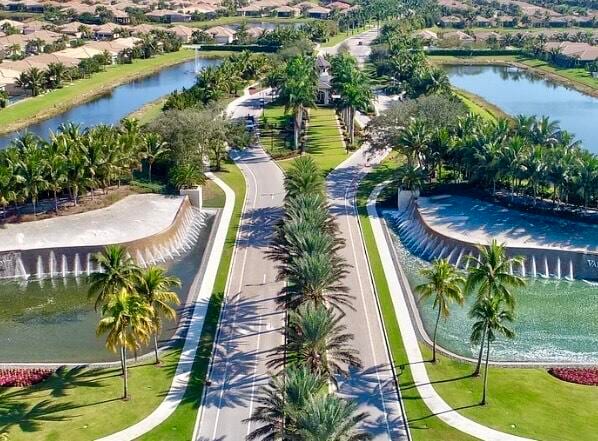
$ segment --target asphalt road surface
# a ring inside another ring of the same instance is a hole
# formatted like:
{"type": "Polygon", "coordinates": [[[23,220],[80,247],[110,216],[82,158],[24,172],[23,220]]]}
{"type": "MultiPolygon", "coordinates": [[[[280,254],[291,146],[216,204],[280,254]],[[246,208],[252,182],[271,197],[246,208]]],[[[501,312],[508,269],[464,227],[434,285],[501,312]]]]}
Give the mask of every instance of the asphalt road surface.
{"type": "MultiPolygon", "coordinates": [[[[282,214],[284,191],[282,170],[257,146],[233,155],[234,160],[241,169],[246,179],[247,190],[244,209],[228,287],[209,378],[211,385],[207,387],[202,407],[196,440],[206,441],[210,440],[233,441],[242,440],[255,426],[241,422],[253,412],[254,399],[259,392],[260,386],[268,382],[269,377],[266,365],[269,351],[283,342],[281,331],[284,323],[284,313],[276,307],[275,299],[283,287],[282,282],[276,282],[277,271],[274,262],[267,259],[265,253],[269,246],[274,226],[282,214]]],[[[259,115],[261,94],[245,100],[235,108],[233,117],[244,117],[248,114],[259,115]]]]}

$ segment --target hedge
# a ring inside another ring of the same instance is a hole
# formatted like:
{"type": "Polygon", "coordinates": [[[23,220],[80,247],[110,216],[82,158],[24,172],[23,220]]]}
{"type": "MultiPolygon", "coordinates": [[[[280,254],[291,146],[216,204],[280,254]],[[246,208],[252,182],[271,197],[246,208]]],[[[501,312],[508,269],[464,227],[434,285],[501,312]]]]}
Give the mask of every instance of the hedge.
{"type": "Polygon", "coordinates": [[[209,44],[201,44],[199,48],[203,51],[232,51],[239,52],[243,51],[258,52],[264,52],[271,53],[276,52],[279,48],[279,46],[251,45],[241,45],[229,44],[225,45],[209,44]]]}
{"type": "Polygon", "coordinates": [[[461,56],[487,56],[510,55],[520,55],[524,52],[520,49],[469,49],[465,48],[451,49],[429,48],[425,51],[429,55],[461,56]]]}

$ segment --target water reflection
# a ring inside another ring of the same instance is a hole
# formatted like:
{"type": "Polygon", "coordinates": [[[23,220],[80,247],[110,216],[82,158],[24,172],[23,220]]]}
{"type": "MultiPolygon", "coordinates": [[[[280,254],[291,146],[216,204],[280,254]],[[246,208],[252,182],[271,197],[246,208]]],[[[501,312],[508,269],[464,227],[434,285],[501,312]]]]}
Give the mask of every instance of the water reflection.
{"type": "Polygon", "coordinates": [[[486,66],[446,66],[445,68],[452,84],[459,88],[473,93],[496,105],[508,114],[515,115],[519,114],[530,115],[547,116],[554,120],[559,121],[562,128],[572,133],[581,140],[585,148],[598,154],[598,144],[596,140],[598,133],[598,99],[582,93],[570,88],[540,77],[530,72],[512,67],[502,66],[486,66]]]}
{"type": "MultiPolygon", "coordinates": [[[[51,131],[55,131],[62,124],[68,122],[75,122],[87,127],[99,124],[116,124],[125,116],[139,109],[144,105],[157,99],[177,89],[193,86],[195,79],[195,64],[193,60],[166,68],[153,74],[116,87],[111,91],[86,103],[74,107],[67,111],[49,119],[31,125],[26,129],[42,137],[47,137],[51,131]]],[[[0,147],[5,147],[18,133],[15,132],[0,136],[0,147]]],[[[200,68],[219,64],[220,60],[208,60],[204,59],[200,61],[200,68]]]]}
{"type": "MultiPolygon", "coordinates": [[[[595,321],[598,316],[598,291],[596,287],[582,281],[528,279],[528,286],[516,292],[516,310],[515,321],[512,326],[516,333],[515,340],[509,340],[499,337],[493,345],[492,359],[502,361],[539,361],[596,363],[598,359],[598,350],[595,337],[595,321]]],[[[468,316],[473,299],[468,297],[463,308],[452,304],[450,318],[439,323],[438,341],[441,346],[460,355],[475,357],[478,349],[469,343],[472,321],[468,316]]],[[[384,211],[384,216],[393,232],[392,239],[402,267],[412,289],[423,281],[418,271],[429,264],[409,252],[403,245],[394,228],[395,211],[384,211]]],[[[427,332],[431,335],[436,317],[431,300],[418,303],[422,321],[427,332]]]]}

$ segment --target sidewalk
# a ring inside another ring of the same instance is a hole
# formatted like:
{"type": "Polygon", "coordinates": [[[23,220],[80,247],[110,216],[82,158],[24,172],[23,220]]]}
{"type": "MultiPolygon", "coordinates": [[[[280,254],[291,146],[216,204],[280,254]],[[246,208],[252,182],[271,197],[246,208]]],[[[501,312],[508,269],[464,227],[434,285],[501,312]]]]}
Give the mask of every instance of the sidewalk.
{"type": "Polygon", "coordinates": [[[434,415],[447,424],[469,435],[482,440],[491,441],[531,441],[530,439],[504,433],[490,428],[475,422],[461,415],[447,404],[434,389],[428,376],[416,333],[406,302],[404,293],[397,273],[393,264],[393,259],[382,226],[383,219],[376,210],[376,201],[380,193],[387,184],[386,182],[376,186],[369,199],[367,206],[368,214],[385,275],[392,298],[395,314],[408,358],[413,380],[422,399],[434,415]]]}

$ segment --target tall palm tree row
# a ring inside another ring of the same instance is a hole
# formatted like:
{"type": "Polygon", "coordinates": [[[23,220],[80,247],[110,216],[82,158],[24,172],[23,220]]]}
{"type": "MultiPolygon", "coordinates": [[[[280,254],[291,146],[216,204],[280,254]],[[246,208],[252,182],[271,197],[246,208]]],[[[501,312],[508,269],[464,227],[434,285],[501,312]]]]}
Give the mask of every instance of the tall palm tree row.
{"type": "Polygon", "coordinates": [[[351,345],[353,336],[342,322],[344,308],[351,307],[351,298],[342,282],[348,269],[346,263],[338,254],[344,242],[337,234],[337,227],[332,218],[326,201],[323,174],[310,155],[304,155],[294,161],[285,178],[286,193],[283,218],[277,225],[269,257],[278,263],[279,279],[288,282],[280,297],[280,304],[287,309],[287,322],[284,328],[285,343],[273,350],[268,365],[274,372],[270,383],[261,390],[257,405],[248,421],[259,423],[259,427],[248,434],[247,440],[317,440],[324,439],[333,441],[370,439],[369,435],[361,428],[366,415],[357,411],[355,403],[329,393],[330,385],[336,385],[339,377],[347,376],[351,368],[361,368],[361,363],[357,352],[351,345]]]}
{"type": "Polygon", "coordinates": [[[367,111],[372,103],[373,95],[368,76],[358,68],[356,59],[349,52],[342,52],[331,59],[332,79],[332,85],[334,89],[340,96],[338,103],[341,110],[341,116],[348,130],[350,144],[354,145],[355,121],[355,117],[356,111],[367,111]]]}
{"type": "Polygon", "coordinates": [[[21,203],[31,202],[36,215],[39,198],[48,197],[53,199],[55,212],[59,210],[59,197],[65,195],[76,206],[82,193],[89,191],[93,198],[95,191],[101,189],[104,193],[113,184],[131,176],[132,172],[140,167],[141,161],[145,162],[150,180],[152,163],[169,152],[168,147],[158,134],[152,133],[142,134],[137,120],[125,119],[119,127],[101,125],[86,129],[71,123],[63,125],[46,141],[27,131],[14,140],[8,148],[0,151],[0,175],[7,175],[9,179],[0,182],[0,200],[3,207],[13,203],[17,212],[21,203]]]}
{"type": "Polygon", "coordinates": [[[501,189],[511,198],[518,196],[526,196],[534,206],[543,201],[545,207],[561,209],[567,204],[580,207],[598,206],[598,156],[584,149],[572,135],[559,127],[558,123],[545,117],[517,116],[512,122],[501,118],[497,121],[487,121],[476,115],[470,114],[458,118],[456,125],[437,127],[422,119],[413,119],[402,127],[381,127],[374,122],[369,134],[378,136],[380,145],[390,146],[404,155],[410,167],[418,167],[430,180],[434,175],[439,179],[444,172],[445,179],[480,184],[495,195],[501,189]]]}
{"type": "Polygon", "coordinates": [[[141,268],[136,265],[124,247],[112,244],[92,258],[98,270],[90,274],[88,296],[94,299],[96,310],[101,310],[101,318],[97,327],[97,335],[107,334],[106,347],[113,352],[119,352],[123,378],[123,398],[128,399],[127,351],[132,351],[136,354],[139,349],[153,339],[156,364],[160,363],[158,348],[158,336],[161,332],[163,319],[176,320],[176,312],[174,307],[180,303],[178,296],[172,289],[182,286],[179,279],[168,275],[164,269],[156,266],[141,268]]]}
{"type": "Polygon", "coordinates": [[[433,307],[438,310],[433,337],[433,357],[432,362],[436,362],[436,340],[439,321],[441,317],[448,318],[450,311],[450,304],[454,302],[463,305],[464,295],[473,296],[472,305],[468,315],[474,320],[470,336],[471,343],[480,347],[476,366],[472,376],[479,376],[484,350],[486,354],[481,405],[487,404],[488,373],[491,345],[499,335],[511,339],[516,335],[507,325],[514,320],[515,302],[515,289],[525,287],[525,280],[518,276],[511,274],[510,268],[516,264],[521,264],[521,258],[517,257],[508,258],[504,246],[493,240],[490,245],[478,246],[478,257],[469,256],[470,263],[466,278],[462,277],[457,268],[444,259],[435,260],[431,267],[423,268],[420,272],[425,281],[416,287],[416,291],[421,295],[421,299],[434,298],[433,307]]]}

